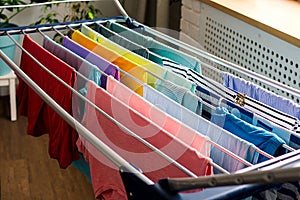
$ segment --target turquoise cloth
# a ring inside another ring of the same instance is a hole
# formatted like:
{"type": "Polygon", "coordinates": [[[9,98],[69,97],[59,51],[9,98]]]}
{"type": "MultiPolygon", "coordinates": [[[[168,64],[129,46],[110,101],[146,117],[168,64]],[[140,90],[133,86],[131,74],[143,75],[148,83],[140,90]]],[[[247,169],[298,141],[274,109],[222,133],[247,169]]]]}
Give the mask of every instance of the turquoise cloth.
{"type": "Polygon", "coordinates": [[[197,115],[201,115],[202,109],[202,104],[198,97],[194,94],[188,89],[175,84],[171,82],[166,79],[167,80],[158,80],[156,84],[156,88],[157,90],[176,102],[182,105],[186,108],[193,112],[199,114],[197,115]]]}
{"type": "Polygon", "coordinates": [[[95,24],[95,28],[94,28],[97,32],[101,34],[110,40],[129,50],[154,62],[159,65],[163,66],[163,57],[153,52],[152,52],[143,46],[140,45],[135,43],[132,41],[122,36],[100,24],[95,24]]]}
{"type": "Polygon", "coordinates": [[[117,23],[113,22],[108,22],[108,28],[117,33],[118,33],[124,37],[138,44],[143,46],[153,52],[161,56],[172,60],[179,64],[180,64],[194,70],[195,71],[201,73],[201,68],[200,61],[196,58],[176,49],[170,47],[162,43],[157,41],[150,37],[143,36],[143,35],[121,25],[117,23]]]}
{"type": "Polygon", "coordinates": [[[163,76],[164,80],[168,80],[168,81],[172,82],[172,83],[185,88],[189,90],[193,93],[195,93],[196,89],[195,83],[194,85],[191,81],[190,81],[182,76],[179,75],[171,71],[166,69],[164,74],[163,76]]]}
{"type": "Polygon", "coordinates": [[[71,163],[72,165],[73,166],[80,172],[86,175],[88,179],[89,182],[92,183],[91,178],[90,169],[89,165],[85,160],[83,157],[83,156],[80,152],[79,155],[79,159],[75,161],[74,161],[71,163]]]}

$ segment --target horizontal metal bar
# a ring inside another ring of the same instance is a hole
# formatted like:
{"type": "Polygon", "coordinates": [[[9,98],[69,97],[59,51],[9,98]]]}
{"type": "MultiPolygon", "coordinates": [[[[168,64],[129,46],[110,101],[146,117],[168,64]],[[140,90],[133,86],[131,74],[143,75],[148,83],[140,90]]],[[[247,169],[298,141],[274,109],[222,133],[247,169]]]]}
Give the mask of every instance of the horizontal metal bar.
{"type": "Polygon", "coordinates": [[[220,186],[227,186],[247,184],[263,184],[284,183],[289,182],[296,181],[300,180],[300,167],[296,167],[292,168],[284,168],[268,170],[256,171],[249,172],[236,174],[224,175],[225,174],[218,175],[201,177],[197,178],[175,178],[163,179],[158,182],[162,187],[168,191],[173,192],[179,192],[201,188],[215,187],[220,186]]]}

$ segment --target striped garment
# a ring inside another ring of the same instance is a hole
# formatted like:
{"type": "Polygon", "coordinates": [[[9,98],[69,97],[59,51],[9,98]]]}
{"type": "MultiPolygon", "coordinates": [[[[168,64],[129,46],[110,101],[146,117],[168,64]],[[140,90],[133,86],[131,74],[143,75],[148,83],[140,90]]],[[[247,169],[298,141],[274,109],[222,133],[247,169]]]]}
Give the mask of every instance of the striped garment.
{"type": "MultiPolygon", "coordinates": [[[[182,76],[195,83],[195,84],[208,89],[210,92],[218,95],[233,102],[235,102],[240,95],[239,93],[230,89],[225,87],[219,83],[212,80],[190,69],[183,66],[177,64],[169,60],[164,60],[165,65],[164,66],[170,69],[174,72],[182,76]]],[[[296,133],[300,133],[300,129],[299,120],[296,118],[280,111],[264,104],[245,95],[245,99],[244,108],[245,108],[270,121],[296,133]]]]}

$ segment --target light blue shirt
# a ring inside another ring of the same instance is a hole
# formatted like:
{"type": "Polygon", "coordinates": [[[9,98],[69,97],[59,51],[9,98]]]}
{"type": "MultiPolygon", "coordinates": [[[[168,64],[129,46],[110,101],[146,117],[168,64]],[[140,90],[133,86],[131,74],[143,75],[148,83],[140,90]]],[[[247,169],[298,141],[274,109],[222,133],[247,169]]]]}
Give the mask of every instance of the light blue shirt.
{"type": "Polygon", "coordinates": [[[158,80],[155,85],[157,90],[164,94],[173,100],[187,108],[193,112],[198,114],[201,115],[202,109],[202,103],[200,102],[198,97],[191,92],[186,88],[177,85],[167,80],[158,80]]]}
{"type": "Polygon", "coordinates": [[[167,80],[181,87],[183,87],[189,90],[193,93],[195,93],[196,87],[192,82],[185,78],[167,69],[166,69],[163,75],[163,79],[167,80]]]}

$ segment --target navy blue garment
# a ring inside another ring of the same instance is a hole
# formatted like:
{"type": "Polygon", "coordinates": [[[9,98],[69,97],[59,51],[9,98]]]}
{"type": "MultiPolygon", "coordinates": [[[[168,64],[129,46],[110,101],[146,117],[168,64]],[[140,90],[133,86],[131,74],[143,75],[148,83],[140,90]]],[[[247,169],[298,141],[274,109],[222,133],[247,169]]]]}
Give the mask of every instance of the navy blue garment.
{"type": "MultiPolygon", "coordinates": [[[[263,129],[250,124],[229,113],[229,111],[225,108],[218,107],[215,112],[212,116],[211,121],[219,126],[245,140],[252,143],[260,149],[271,155],[276,156],[282,155],[287,151],[281,146],[286,143],[280,138],[276,135],[263,129]]],[[[261,162],[267,160],[267,158],[261,155],[260,156],[257,162],[261,162]]]]}

